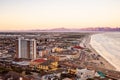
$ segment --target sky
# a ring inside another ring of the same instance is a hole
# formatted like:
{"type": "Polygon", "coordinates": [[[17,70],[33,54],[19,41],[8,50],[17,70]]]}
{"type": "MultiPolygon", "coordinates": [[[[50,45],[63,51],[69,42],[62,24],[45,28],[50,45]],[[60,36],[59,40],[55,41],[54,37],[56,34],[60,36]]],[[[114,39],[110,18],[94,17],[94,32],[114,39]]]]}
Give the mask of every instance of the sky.
{"type": "Polygon", "coordinates": [[[61,27],[68,28],[74,28],[79,29],[77,28],[95,27],[120,27],[120,0],[0,0],[0,30],[23,30],[40,29],[44,29],[61,28],[61,27]]]}

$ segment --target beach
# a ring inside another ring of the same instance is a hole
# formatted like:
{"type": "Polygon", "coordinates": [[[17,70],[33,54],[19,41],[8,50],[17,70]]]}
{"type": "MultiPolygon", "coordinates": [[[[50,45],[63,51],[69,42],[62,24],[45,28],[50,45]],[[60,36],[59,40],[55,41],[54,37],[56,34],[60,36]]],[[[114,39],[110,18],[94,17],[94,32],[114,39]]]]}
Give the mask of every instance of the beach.
{"type": "Polygon", "coordinates": [[[119,37],[120,33],[120,32],[116,32],[112,33],[113,32],[109,33],[105,33],[99,34],[95,34],[91,36],[90,44],[93,49],[107,61],[105,61],[103,60],[105,64],[105,67],[109,69],[114,70],[115,68],[116,71],[120,71],[120,63],[119,65],[120,57],[120,53],[119,55],[120,51],[120,44],[119,39],[120,41],[120,35],[119,37]]]}

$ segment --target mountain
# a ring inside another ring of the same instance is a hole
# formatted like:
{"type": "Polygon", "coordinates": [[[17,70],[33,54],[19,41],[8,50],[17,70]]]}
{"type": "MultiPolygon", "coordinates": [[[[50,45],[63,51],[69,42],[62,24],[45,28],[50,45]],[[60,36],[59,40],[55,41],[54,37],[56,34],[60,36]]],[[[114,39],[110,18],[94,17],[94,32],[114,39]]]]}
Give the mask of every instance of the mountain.
{"type": "MultiPolygon", "coordinates": [[[[37,31],[42,32],[69,32],[74,31],[72,29],[64,28],[53,28],[53,29],[41,30],[30,30],[32,31],[36,31],[39,32],[37,31]]],[[[76,28],[76,30],[77,30],[77,29],[76,28]]]]}
{"type": "Polygon", "coordinates": [[[97,28],[83,28],[80,30],[87,31],[120,31],[120,28],[117,27],[117,28],[103,27],[99,27],[97,28]]]}
{"type": "Polygon", "coordinates": [[[21,30],[7,31],[0,31],[1,32],[79,32],[92,31],[112,31],[112,32],[116,31],[120,32],[120,27],[113,28],[109,27],[100,27],[94,28],[90,27],[92,28],[84,28],[76,29],[62,28],[58,28],[48,29],[44,30],[46,29],[40,30],[41,29],[31,30],[21,30]]]}
{"type": "Polygon", "coordinates": [[[45,30],[31,30],[31,31],[44,32],[78,32],[83,31],[81,32],[86,31],[120,31],[120,28],[117,27],[117,28],[103,27],[100,27],[96,28],[85,28],[75,29],[61,28],[57,28],[45,30]]]}
{"type": "Polygon", "coordinates": [[[50,31],[71,31],[71,29],[63,28],[55,28],[53,29],[48,30],[50,31]]]}

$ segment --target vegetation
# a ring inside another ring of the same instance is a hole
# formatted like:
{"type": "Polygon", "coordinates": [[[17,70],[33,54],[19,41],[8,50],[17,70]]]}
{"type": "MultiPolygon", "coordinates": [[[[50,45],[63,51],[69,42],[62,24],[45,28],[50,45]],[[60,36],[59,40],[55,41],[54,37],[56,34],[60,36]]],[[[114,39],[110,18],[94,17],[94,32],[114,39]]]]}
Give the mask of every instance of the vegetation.
{"type": "Polygon", "coordinates": [[[89,78],[86,80],[95,80],[93,78],[89,78]]]}
{"type": "Polygon", "coordinates": [[[0,67],[0,74],[4,74],[9,72],[10,70],[10,69],[2,67],[0,67]]]}
{"type": "Polygon", "coordinates": [[[85,50],[88,52],[93,52],[89,49],[85,50]]]}

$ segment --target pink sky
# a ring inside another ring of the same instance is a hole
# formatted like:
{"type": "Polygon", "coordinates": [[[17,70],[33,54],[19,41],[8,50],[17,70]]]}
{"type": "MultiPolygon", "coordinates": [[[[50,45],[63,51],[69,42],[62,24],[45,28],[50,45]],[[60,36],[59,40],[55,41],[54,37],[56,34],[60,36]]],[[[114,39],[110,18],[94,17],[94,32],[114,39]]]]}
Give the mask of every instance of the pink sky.
{"type": "Polygon", "coordinates": [[[47,29],[64,27],[65,28],[71,28],[96,27],[119,27],[120,25],[120,0],[0,0],[0,30],[19,30],[38,29],[47,29]]]}

